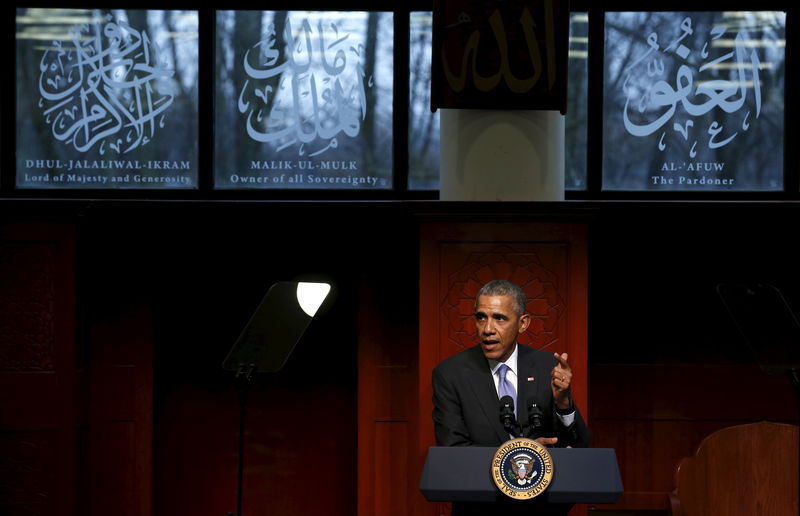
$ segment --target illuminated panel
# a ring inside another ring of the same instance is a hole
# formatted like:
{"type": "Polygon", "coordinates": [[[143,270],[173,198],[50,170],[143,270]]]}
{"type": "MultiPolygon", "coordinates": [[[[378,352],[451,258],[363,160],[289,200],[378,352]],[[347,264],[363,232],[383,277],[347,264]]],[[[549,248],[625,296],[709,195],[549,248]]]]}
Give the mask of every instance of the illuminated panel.
{"type": "Polygon", "coordinates": [[[567,113],[565,117],[565,190],[586,190],[587,186],[588,112],[588,87],[589,25],[588,12],[572,12],[570,19],[568,56],[567,113]]]}
{"type": "Polygon", "coordinates": [[[782,190],[783,186],[784,94],[785,60],[785,12],[727,12],[653,13],[617,12],[606,13],[603,146],[603,188],[607,190],[754,191],[782,190]]]}
{"type": "Polygon", "coordinates": [[[17,125],[16,168],[18,188],[131,189],[196,188],[198,167],[197,123],[198,21],[197,11],[91,10],[67,9],[17,9],[17,57],[17,125]]]}
{"type": "Polygon", "coordinates": [[[411,12],[409,20],[409,120],[408,163],[409,171],[408,186],[410,190],[438,190],[439,186],[440,151],[440,112],[431,113],[431,56],[432,34],[432,12],[426,12],[411,12]]]}
{"type": "Polygon", "coordinates": [[[215,187],[225,189],[388,189],[392,187],[393,15],[381,12],[218,11],[216,18],[214,109],[215,129],[215,187]]]}

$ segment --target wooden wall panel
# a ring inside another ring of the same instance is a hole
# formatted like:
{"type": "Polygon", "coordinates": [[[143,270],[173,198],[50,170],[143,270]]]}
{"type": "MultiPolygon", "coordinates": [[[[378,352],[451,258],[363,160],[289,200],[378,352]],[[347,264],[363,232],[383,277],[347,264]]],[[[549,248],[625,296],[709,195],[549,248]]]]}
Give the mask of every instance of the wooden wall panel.
{"type": "Polygon", "coordinates": [[[0,226],[0,513],[7,515],[73,515],[77,512],[80,462],[78,447],[81,419],[80,377],[81,367],[76,341],[75,228],[68,224],[44,224],[13,224],[0,226]]]}
{"type": "Polygon", "coordinates": [[[413,469],[415,429],[416,344],[412,327],[408,322],[391,316],[392,309],[385,304],[393,304],[396,300],[380,300],[379,286],[364,282],[361,287],[359,298],[358,422],[358,514],[368,516],[392,516],[398,514],[412,514],[410,504],[419,491],[416,485],[418,473],[413,469]]]}
{"type": "MultiPolygon", "coordinates": [[[[303,391],[295,385],[263,385],[270,380],[262,378],[248,397],[245,437],[243,511],[247,516],[318,514],[349,516],[355,513],[355,438],[350,421],[355,418],[351,391],[336,385],[311,387],[303,391]]],[[[198,392],[197,386],[185,385],[174,390],[159,409],[162,414],[157,425],[156,460],[154,478],[157,486],[155,515],[187,515],[198,514],[223,515],[236,510],[238,445],[238,394],[234,388],[198,392]]]]}
{"type": "MultiPolygon", "coordinates": [[[[224,393],[197,393],[193,386],[186,385],[174,390],[169,397],[161,402],[157,424],[155,448],[156,467],[154,473],[156,504],[154,513],[158,515],[199,514],[225,514],[236,510],[237,455],[238,449],[238,417],[237,394],[233,388],[224,393]]],[[[253,456],[252,440],[246,440],[246,459],[245,470],[248,475],[243,498],[246,514],[255,514],[251,489],[255,487],[248,464],[252,464],[253,456]]],[[[248,437],[255,435],[253,426],[254,418],[250,412],[248,437]]],[[[251,395],[250,407],[257,404],[251,395]]]]}
{"type": "Polygon", "coordinates": [[[404,422],[383,422],[376,424],[375,433],[375,446],[374,450],[376,471],[380,473],[376,476],[375,489],[375,496],[376,504],[371,514],[375,516],[392,516],[409,514],[413,483],[406,481],[416,476],[415,472],[409,467],[409,455],[411,433],[408,424],[404,422]],[[388,479],[384,472],[391,472],[388,479]],[[395,453],[385,453],[390,449],[395,453]]]}
{"type": "MultiPolygon", "coordinates": [[[[59,459],[60,437],[56,431],[42,431],[30,432],[13,430],[8,432],[4,426],[4,431],[0,433],[0,512],[7,516],[28,515],[74,514],[74,508],[66,507],[59,509],[59,499],[60,484],[65,481],[74,483],[74,475],[62,480],[57,473],[66,469],[59,459]]],[[[69,455],[63,458],[69,460],[69,455]]]]}
{"type": "Polygon", "coordinates": [[[147,516],[152,513],[153,357],[152,317],[148,308],[138,308],[115,321],[95,324],[91,336],[91,353],[89,360],[88,484],[91,495],[89,499],[89,515],[147,516]]]}

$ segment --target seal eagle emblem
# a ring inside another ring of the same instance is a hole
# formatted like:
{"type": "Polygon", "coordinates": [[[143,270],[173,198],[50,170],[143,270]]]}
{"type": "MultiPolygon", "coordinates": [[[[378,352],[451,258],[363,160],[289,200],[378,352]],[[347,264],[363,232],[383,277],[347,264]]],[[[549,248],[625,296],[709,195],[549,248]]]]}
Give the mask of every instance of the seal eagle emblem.
{"type": "Polygon", "coordinates": [[[492,477],[498,489],[507,496],[516,499],[530,499],[536,497],[547,489],[552,481],[553,471],[553,462],[550,454],[545,447],[534,440],[526,438],[517,438],[506,442],[497,449],[493,458],[491,468],[492,477]]]}

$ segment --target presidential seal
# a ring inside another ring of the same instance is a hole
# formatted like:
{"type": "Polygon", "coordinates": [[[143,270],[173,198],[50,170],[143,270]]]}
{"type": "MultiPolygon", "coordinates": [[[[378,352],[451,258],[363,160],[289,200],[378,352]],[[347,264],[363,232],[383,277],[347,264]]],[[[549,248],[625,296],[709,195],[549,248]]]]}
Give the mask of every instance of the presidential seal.
{"type": "Polygon", "coordinates": [[[530,499],[536,497],[547,489],[552,481],[553,471],[553,462],[551,456],[545,447],[532,439],[522,438],[516,438],[508,441],[498,448],[492,460],[492,477],[498,489],[506,495],[515,499],[530,499]]]}

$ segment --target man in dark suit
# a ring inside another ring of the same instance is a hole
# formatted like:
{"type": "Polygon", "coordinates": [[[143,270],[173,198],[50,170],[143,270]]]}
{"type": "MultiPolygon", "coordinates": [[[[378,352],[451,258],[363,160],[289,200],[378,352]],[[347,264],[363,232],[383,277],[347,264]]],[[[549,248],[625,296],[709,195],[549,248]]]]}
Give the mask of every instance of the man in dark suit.
{"type": "Polygon", "coordinates": [[[475,320],[480,344],[441,362],[433,371],[434,410],[433,415],[437,444],[441,446],[475,445],[498,446],[510,438],[500,419],[500,393],[509,391],[514,394],[517,420],[526,428],[535,421],[541,421],[534,436],[542,444],[563,447],[569,446],[584,447],[589,444],[589,432],[571,397],[570,386],[572,375],[567,354],[550,353],[517,344],[516,338],[526,330],[530,322],[530,315],[525,312],[526,300],[523,290],[509,281],[497,280],[488,283],[479,291],[475,304],[475,320]],[[530,419],[531,413],[539,410],[541,418],[530,419]]]}
{"type": "MultiPolygon", "coordinates": [[[[474,315],[480,344],[443,361],[433,371],[434,410],[433,417],[437,444],[441,446],[498,446],[512,437],[501,421],[500,399],[505,393],[514,399],[517,420],[527,427],[525,435],[534,438],[543,445],[587,447],[590,439],[588,430],[569,393],[572,376],[567,354],[550,353],[517,344],[517,337],[526,330],[530,322],[530,315],[525,312],[526,298],[521,288],[508,281],[496,280],[483,285],[476,298],[474,315]],[[540,417],[529,418],[534,413],[540,417]]],[[[486,516],[515,514],[522,509],[518,502],[499,494],[496,502],[453,503],[453,516],[486,516]]],[[[540,504],[534,499],[525,510],[541,516],[564,516],[570,511],[571,504],[540,504]]]]}

